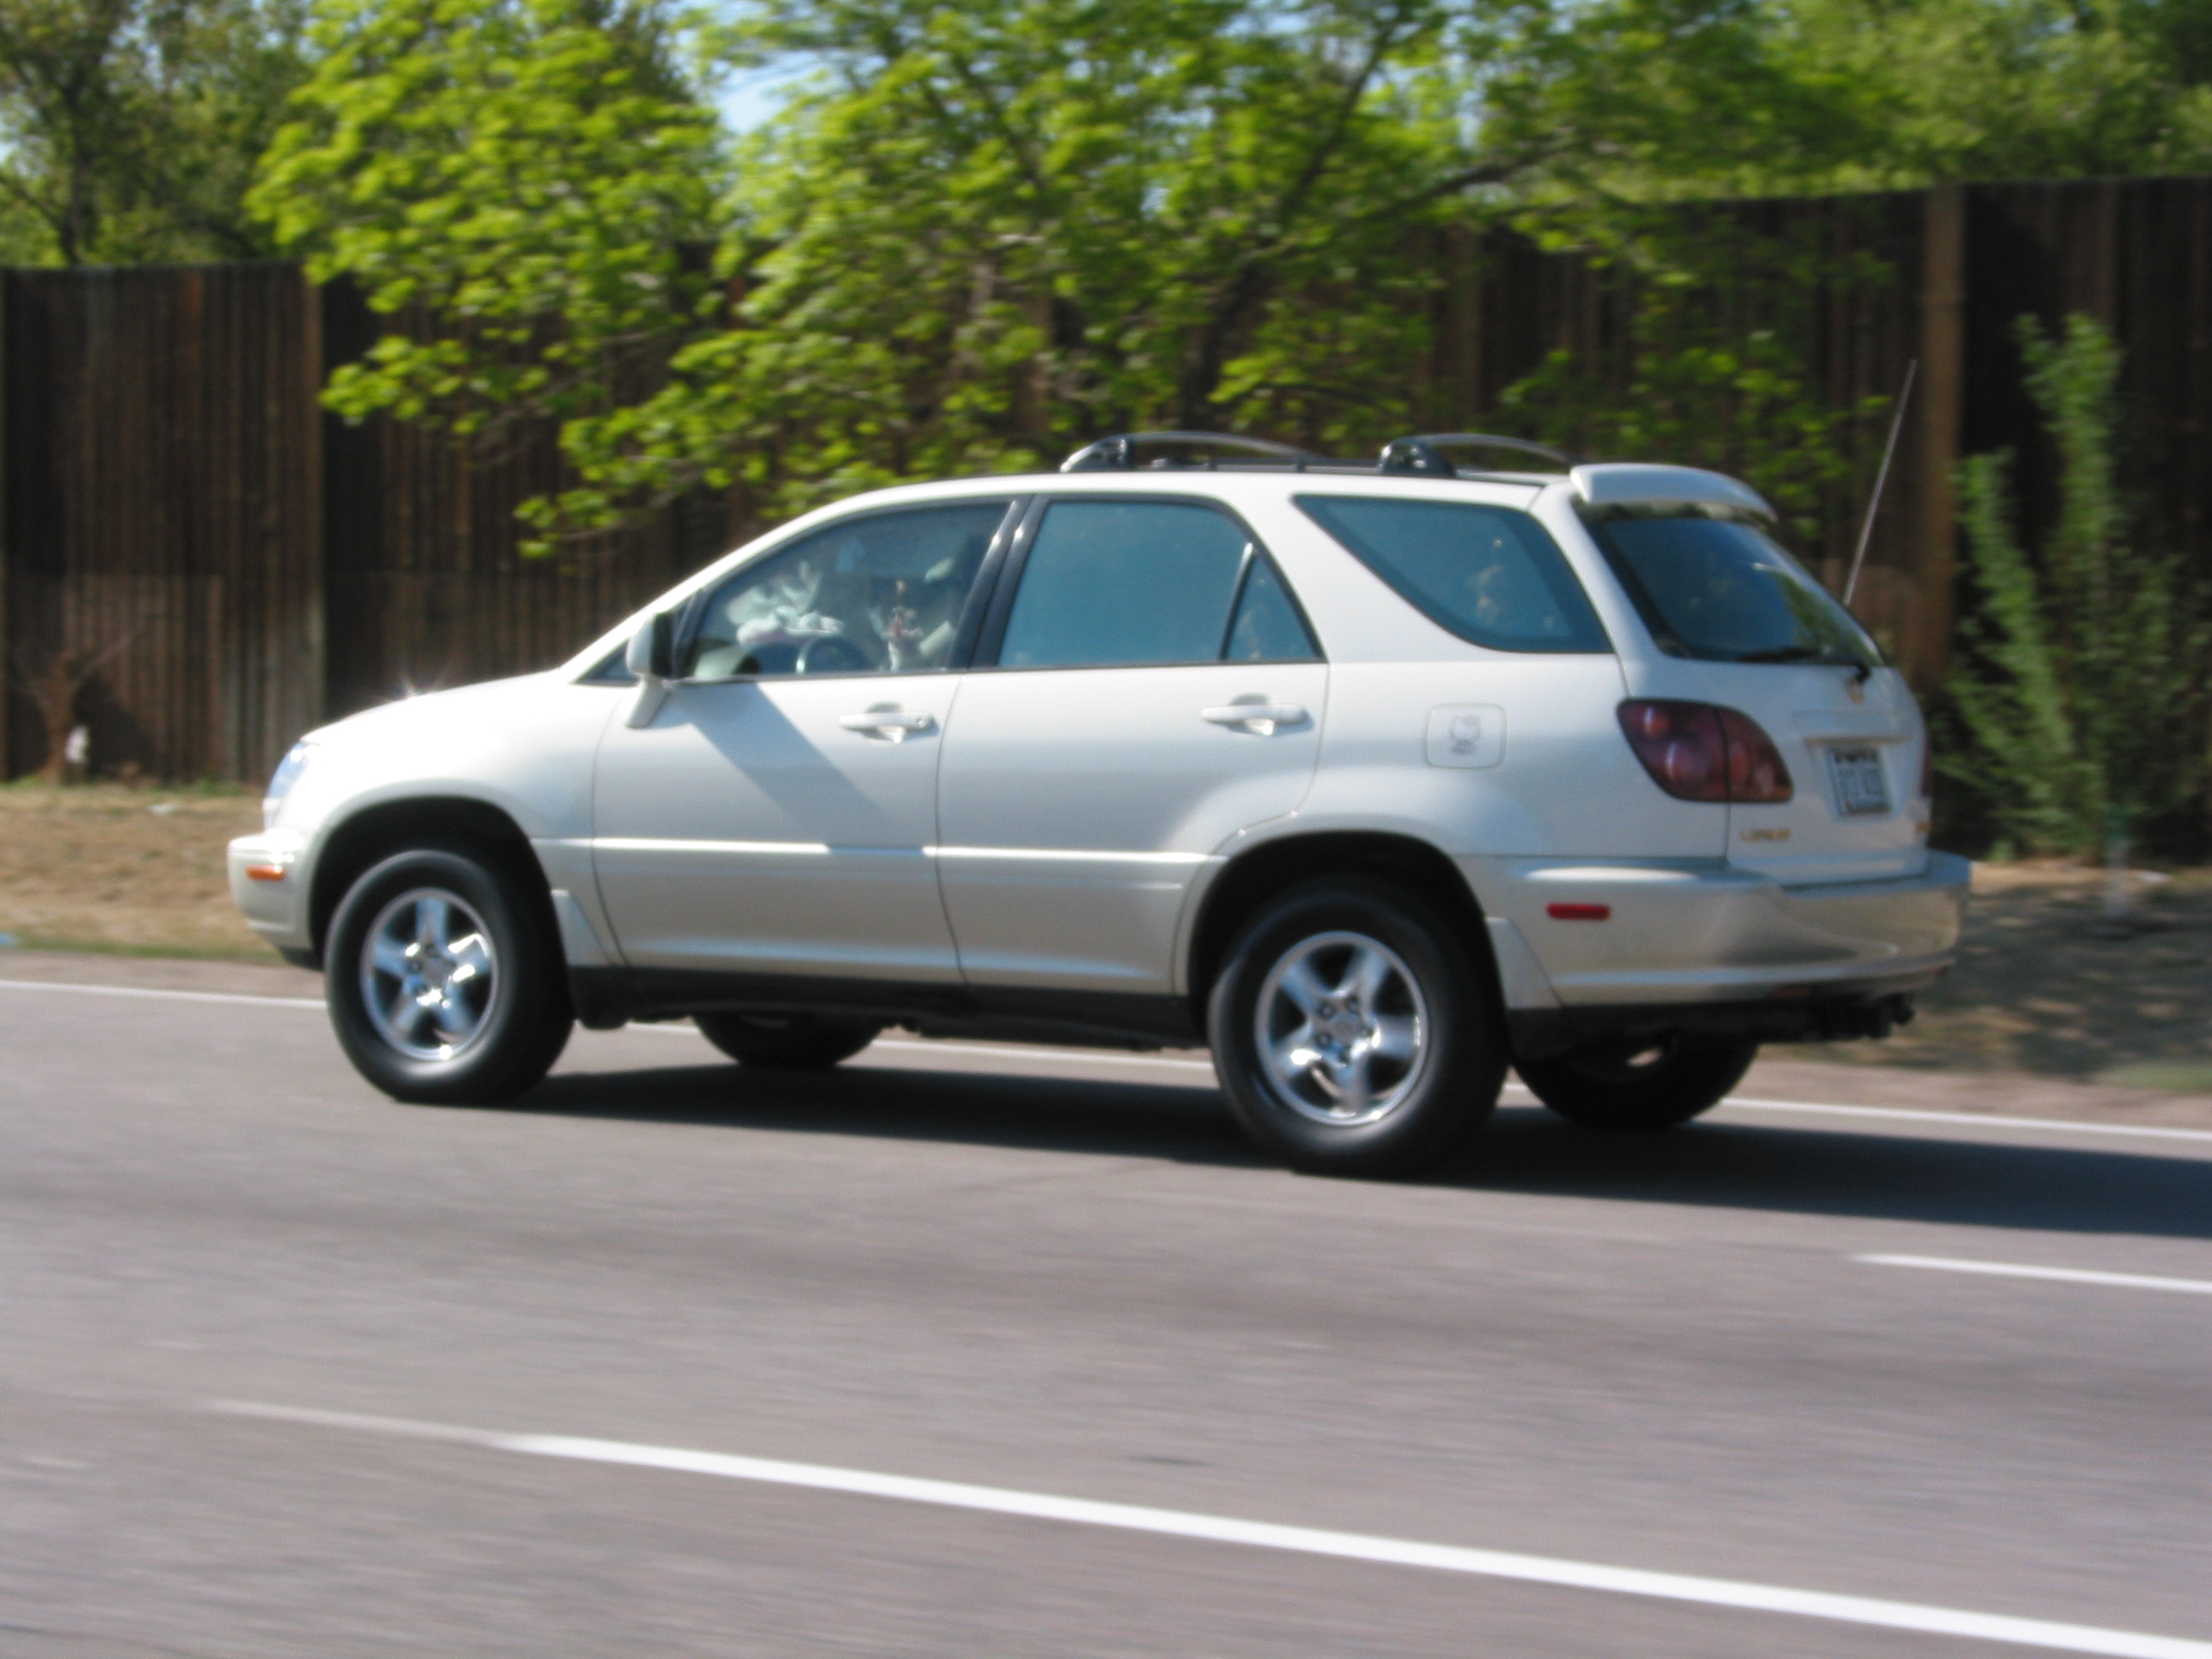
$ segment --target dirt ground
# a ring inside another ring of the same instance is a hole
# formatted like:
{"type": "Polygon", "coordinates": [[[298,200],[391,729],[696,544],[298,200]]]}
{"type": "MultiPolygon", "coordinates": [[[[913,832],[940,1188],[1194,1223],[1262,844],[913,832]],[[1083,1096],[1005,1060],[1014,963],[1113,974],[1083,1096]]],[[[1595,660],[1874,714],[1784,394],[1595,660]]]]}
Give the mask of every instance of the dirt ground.
{"type": "MultiPolygon", "coordinates": [[[[1920,996],[1920,1019],[1888,1041],[1774,1051],[1775,1058],[1959,1073],[2006,1073],[2212,1095],[2212,868],[2136,879],[2138,927],[2117,935],[2101,926],[2102,872],[2063,864],[1978,865],[1961,964],[1947,979],[1920,996]]],[[[17,784],[0,788],[0,930],[20,947],[275,963],[274,953],[246,929],[227,898],[223,843],[259,826],[258,801],[245,794],[17,784]]]]}
{"type": "Polygon", "coordinates": [[[223,851],[229,838],[260,828],[259,799],[240,793],[175,792],[98,785],[57,789],[27,782],[0,787],[0,931],[22,947],[276,961],[274,952],[245,926],[228,896],[223,851]]]}

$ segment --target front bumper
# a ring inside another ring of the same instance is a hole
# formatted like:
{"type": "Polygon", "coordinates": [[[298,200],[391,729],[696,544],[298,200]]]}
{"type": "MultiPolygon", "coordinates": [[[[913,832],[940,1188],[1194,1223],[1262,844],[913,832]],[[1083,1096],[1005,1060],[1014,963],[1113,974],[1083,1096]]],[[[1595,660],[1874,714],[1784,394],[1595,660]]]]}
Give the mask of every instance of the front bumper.
{"type": "Polygon", "coordinates": [[[1868,999],[1907,992],[1947,972],[1956,954],[1971,868],[1967,859],[1930,852],[1925,869],[1910,877],[1795,887],[1718,862],[1466,858],[1459,861],[1490,920],[1511,1011],[1568,1011],[1754,1003],[1770,999],[1868,999]]]}
{"type": "Polygon", "coordinates": [[[230,892],[253,930],[286,953],[313,950],[305,838],[280,828],[231,840],[226,854],[230,892]]]}

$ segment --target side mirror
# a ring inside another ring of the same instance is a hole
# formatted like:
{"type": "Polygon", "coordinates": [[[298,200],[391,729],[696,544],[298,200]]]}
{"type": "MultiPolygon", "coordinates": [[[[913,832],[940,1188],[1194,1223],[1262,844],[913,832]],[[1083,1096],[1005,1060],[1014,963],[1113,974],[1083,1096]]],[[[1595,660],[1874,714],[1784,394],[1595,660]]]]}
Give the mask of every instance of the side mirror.
{"type": "Polygon", "coordinates": [[[625,666],[642,680],[664,682],[674,677],[672,617],[664,612],[654,614],[631,639],[625,650],[625,666]]]}

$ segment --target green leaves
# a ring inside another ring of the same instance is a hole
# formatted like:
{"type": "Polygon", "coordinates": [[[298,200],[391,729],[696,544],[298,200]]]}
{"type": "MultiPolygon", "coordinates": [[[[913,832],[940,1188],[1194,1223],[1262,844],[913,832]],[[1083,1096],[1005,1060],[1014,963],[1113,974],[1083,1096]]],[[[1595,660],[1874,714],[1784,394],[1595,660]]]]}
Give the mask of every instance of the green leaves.
{"type": "Polygon", "coordinates": [[[701,243],[715,234],[723,166],[714,117],[672,65],[671,19],[651,6],[579,0],[330,0],[314,23],[315,71],[294,99],[298,117],[274,143],[252,200],[285,246],[304,252],[315,276],[350,276],[402,326],[334,379],[328,401],[348,416],[382,410],[485,441],[519,420],[601,413],[714,313],[719,299],[701,243]]]}
{"type": "Polygon", "coordinates": [[[287,245],[309,250],[317,275],[350,274],[403,325],[330,387],[335,408],[439,423],[481,443],[520,419],[559,418],[575,484],[530,510],[548,534],[587,533],[693,489],[744,488],[760,513],[784,513],[866,483],[1044,463],[1099,432],[1161,424],[1383,436],[1404,411],[1421,278],[1403,256],[1409,239],[1492,174],[1472,151],[1462,77],[1450,68],[1445,10],[1427,0],[1142,0],[1072,5],[1035,0],[759,0],[710,35],[727,61],[804,54],[821,67],[782,120],[725,155],[697,97],[669,71],[670,15],[584,0],[328,0],[313,36],[320,59],[254,198],[287,245]],[[718,243],[712,266],[685,251],[692,240],[718,243]]]}
{"type": "Polygon", "coordinates": [[[304,0],[9,0],[0,7],[0,231],[9,258],[68,264],[258,257],[271,251],[266,237],[242,207],[243,194],[290,90],[303,73],[304,0]]]}
{"type": "Polygon", "coordinates": [[[2112,820],[2138,823],[2189,801],[2204,774],[2199,719],[2212,695],[2212,634],[2201,590],[2185,578],[2178,559],[2136,541],[2117,477],[2115,442],[2120,353],[2107,331],[2087,317],[2072,316],[2055,338],[2024,318],[2019,331],[2030,386],[2060,458],[2060,511],[2054,530],[2036,559],[2021,548],[2014,532],[2009,455],[1974,457],[1961,467],[1960,482],[1969,569],[1981,594],[1981,607],[1961,628],[1968,650],[1949,687],[1972,748],[1946,768],[1983,793],[2006,830],[2038,850],[2089,853],[2102,846],[2112,820]]]}

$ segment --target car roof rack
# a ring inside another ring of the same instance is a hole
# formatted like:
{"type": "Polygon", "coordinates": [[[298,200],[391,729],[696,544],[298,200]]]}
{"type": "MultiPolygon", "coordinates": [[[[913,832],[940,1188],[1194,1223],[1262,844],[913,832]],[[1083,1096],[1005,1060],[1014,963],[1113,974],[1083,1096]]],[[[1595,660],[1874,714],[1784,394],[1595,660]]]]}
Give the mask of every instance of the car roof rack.
{"type": "Polygon", "coordinates": [[[1395,439],[1384,446],[1378,461],[1381,471],[1450,478],[1461,476],[1460,469],[1441,452],[1447,448],[1485,448],[1529,454],[1556,463],[1565,472],[1578,463],[1579,457],[1538,442],[1495,434],[1460,432],[1414,435],[1395,439]]]}
{"type": "MultiPolygon", "coordinates": [[[[1058,469],[1064,473],[1098,470],[1136,470],[1138,446],[1202,444],[1238,450],[1273,461],[1318,461],[1324,459],[1293,446],[1241,435],[1181,430],[1162,430],[1115,435],[1094,442],[1070,455],[1058,469]]],[[[1163,458],[1154,465],[1215,465],[1219,458],[1208,457],[1201,461],[1175,461],[1163,458]]]]}
{"type": "Polygon", "coordinates": [[[1452,448],[1485,448],[1524,453],[1546,461],[1541,473],[1569,472],[1578,459],[1557,448],[1520,438],[1479,433],[1420,434],[1392,440],[1375,461],[1333,459],[1286,444],[1242,435],[1186,430],[1163,430],[1123,434],[1102,438],[1076,451],[1058,467],[1061,473],[1138,470],[1140,447],[1175,446],[1224,449],[1237,453],[1155,457],[1148,465],[1160,469],[1194,468],[1208,470],[1279,470],[1398,474],[1418,477],[1528,480],[1532,469],[1499,470],[1456,466],[1442,451],[1452,448]]]}

